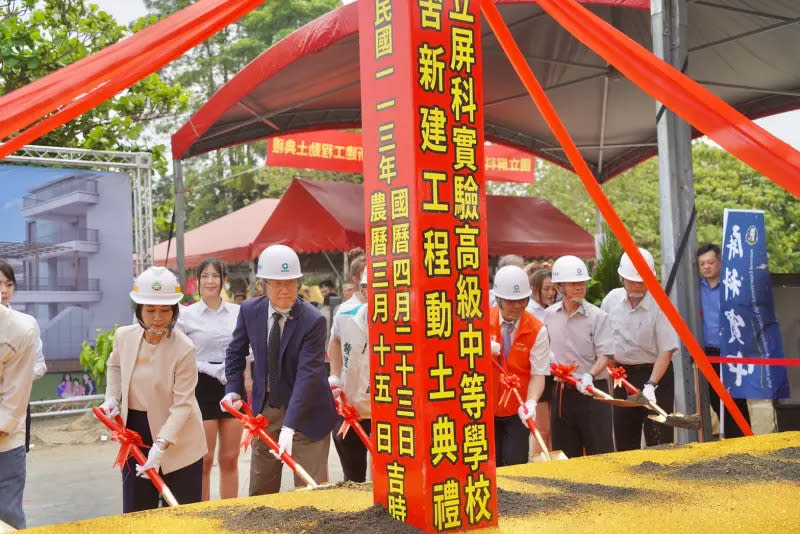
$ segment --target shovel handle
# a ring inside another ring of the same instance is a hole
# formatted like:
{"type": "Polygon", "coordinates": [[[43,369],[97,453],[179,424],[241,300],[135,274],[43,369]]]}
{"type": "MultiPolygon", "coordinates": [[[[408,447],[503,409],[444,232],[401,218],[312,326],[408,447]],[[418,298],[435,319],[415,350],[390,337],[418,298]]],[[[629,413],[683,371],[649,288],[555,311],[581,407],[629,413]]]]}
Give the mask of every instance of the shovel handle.
{"type": "MultiPolygon", "coordinates": [[[[305,481],[307,485],[317,489],[318,485],[302,466],[290,455],[285,451],[279,455],[280,447],[275,441],[263,428],[258,428],[256,433],[269,447],[277,457],[287,465],[305,481]]],[[[220,404],[223,408],[241,421],[244,422],[252,417],[250,409],[244,401],[242,401],[242,407],[246,413],[243,413],[235,409],[228,401],[222,401],[220,404]]]]}
{"type": "MultiPolygon", "coordinates": [[[[361,441],[369,452],[374,456],[375,452],[373,448],[371,440],[357,419],[353,418],[349,419],[345,417],[345,422],[354,430],[361,441]]],[[[338,397],[335,397],[335,403],[340,414],[346,410],[344,409],[350,406],[343,390],[338,397]]]]}
{"type": "MultiPolygon", "coordinates": [[[[630,394],[634,395],[638,394],[640,390],[625,378],[623,377],[617,379],[630,394]]],[[[660,415],[664,417],[668,416],[667,412],[654,402],[648,400],[648,406],[654,411],[660,415]]],[[[609,370],[613,371],[612,365],[609,365],[609,370]]]]}

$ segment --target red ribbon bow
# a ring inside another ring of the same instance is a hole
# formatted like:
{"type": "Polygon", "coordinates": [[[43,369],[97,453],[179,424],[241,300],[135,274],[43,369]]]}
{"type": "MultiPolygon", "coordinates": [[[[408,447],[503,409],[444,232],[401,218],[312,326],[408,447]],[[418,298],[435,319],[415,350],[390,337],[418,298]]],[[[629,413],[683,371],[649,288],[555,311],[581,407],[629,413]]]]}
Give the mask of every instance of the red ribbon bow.
{"type": "Polygon", "coordinates": [[[120,443],[120,449],[112,467],[119,467],[122,469],[131,453],[132,448],[135,446],[142,448],[147,447],[143,443],[141,436],[138,432],[128,429],[121,425],[112,431],[111,436],[111,440],[120,443]]]}
{"type": "Polygon", "coordinates": [[[551,373],[554,377],[566,382],[570,380],[570,379],[574,380],[573,376],[574,372],[578,369],[578,365],[575,361],[572,364],[566,365],[554,363],[551,364],[551,373]]]}
{"type": "Polygon", "coordinates": [[[610,377],[613,378],[613,385],[614,389],[624,386],[623,381],[627,378],[627,374],[624,368],[620,366],[614,366],[609,363],[608,368],[610,377]]]}
{"type": "Polygon", "coordinates": [[[243,436],[241,444],[242,449],[246,452],[253,437],[268,426],[269,422],[262,414],[260,414],[254,417],[248,405],[243,403],[242,408],[246,415],[240,418],[247,432],[243,436]]]}
{"type": "Polygon", "coordinates": [[[519,377],[511,373],[504,369],[500,374],[500,382],[504,389],[504,390],[499,400],[498,405],[505,407],[515,390],[518,391],[521,385],[519,377]]]}
{"type": "Polygon", "coordinates": [[[343,437],[345,437],[351,426],[357,423],[361,419],[359,410],[347,402],[344,392],[342,391],[340,395],[336,400],[337,413],[345,419],[337,434],[343,437]]]}

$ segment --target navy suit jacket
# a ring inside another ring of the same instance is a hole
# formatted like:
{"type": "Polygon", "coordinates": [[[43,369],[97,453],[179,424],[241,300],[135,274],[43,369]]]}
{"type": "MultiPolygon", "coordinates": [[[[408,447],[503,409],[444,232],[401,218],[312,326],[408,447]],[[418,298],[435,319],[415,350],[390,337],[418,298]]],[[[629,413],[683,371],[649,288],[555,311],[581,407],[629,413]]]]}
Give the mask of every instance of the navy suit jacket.
{"type": "MultiPolygon", "coordinates": [[[[285,322],[281,338],[279,363],[281,371],[278,392],[270,392],[270,405],[287,408],[283,424],[305,434],[312,442],[321,439],[332,430],[336,422],[336,412],[327,379],[327,372],[324,361],[326,333],[326,321],[323,315],[313,306],[298,298],[291,310],[289,319],[285,322]]],[[[232,340],[227,349],[225,366],[227,380],[226,393],[243,391],[246,360],[252,346],[253,356],[253,413],[261,413],[265,403],[268,367],[267,348],[268,310],[269,302],[266,297],[258,297],[242,302],[232,340]]]]}

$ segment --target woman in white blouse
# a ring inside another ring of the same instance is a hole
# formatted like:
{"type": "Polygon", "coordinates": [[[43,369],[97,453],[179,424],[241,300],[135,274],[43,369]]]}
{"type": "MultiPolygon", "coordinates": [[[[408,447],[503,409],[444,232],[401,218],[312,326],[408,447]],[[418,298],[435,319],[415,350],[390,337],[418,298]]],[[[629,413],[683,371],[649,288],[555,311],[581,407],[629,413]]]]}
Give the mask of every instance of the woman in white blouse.
{"type": "Polygon", "coordinates": [[[218,463],[220,472],[220,495],[222,499],[238,497],[238,459],[241,434],[241,425],[233,416],[220,410],[219,401],[225,394],[225,367],[226,349],[231,340],[239,312],[239,305],[223,301],[220,294],[226,279],[226,266],[218,259],[210,258],[202,261],[197,268],[199,282],[198,289],[201,298],[198,302],[183,309],[177,325],[195,343],[198,374],[196,396],[202,415],[208,451],[203,460],[202,497],[204,501],[210,499],[210,474],[214,461],[214,453],[219,441],[218,463]]]}

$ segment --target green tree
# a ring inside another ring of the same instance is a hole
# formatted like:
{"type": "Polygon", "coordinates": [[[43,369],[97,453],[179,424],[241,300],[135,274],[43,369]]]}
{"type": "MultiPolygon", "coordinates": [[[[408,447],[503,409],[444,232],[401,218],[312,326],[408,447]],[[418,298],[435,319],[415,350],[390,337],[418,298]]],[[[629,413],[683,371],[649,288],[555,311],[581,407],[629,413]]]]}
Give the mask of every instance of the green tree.
{"type": "MultiPolygon", "coordinates": [[[[800,234],[797,230],[800,219],[800,201],[796,198],[722,149],[697,141],[693,147],[694,172],[697,215],[697,237],[699,243],[710,242],[721,243],[724,208],[757,209],[765,211],[770,268],[772,272],[800,272],[800,234]]],[[[638,244],[653,252],[658,267],[661,255],[660,222],[660,209],[658,187],[658,158],[652,158],[611,180],[603,186],[605,193],[638,244]]],[[[594,204],[577,175],[542,160],[537,166],[537,183],[526,188],[526,193],[546,198],[590,233],[594,233],[596,228],[594,204]]],[[[688,258],[693,261],[694,251],[688,251],[688,258]]]]}
{"type": "MultiPolygon", "coordinates": [[[[341,5],[340,0],[283,0],[268,2],[190,51],[170,65],[162,74],[168,79],[191,91],[193,98],[192,109],[196,110],[246,65],[274,44],[294,30],[341,5]]],[[[211,154],[192,158],[184,162],[184,181],[186,189],[186,228],[191,229],[265,197],[277,197],[282,195],[294,175],[299,174],[296,170],[286,169],[262,168],[267,144],[263,141],[218,150],[211,154]]],[[[167,217],[156,218],[158,239],[166,239],[169,229],[168,224],[173,204],[173,192],[171,187],[157,185],[154,195],[158,213],[167,217]]],[[[145,5],[152,14],[148,20],[163,18],[191,4],[191,0],[145,0],[145,5]]],[[[358,179],[352,175],[301,171],[304,177],[353,181],[358,179]]],[[[172,134],[176,125],[188,119],[188,114],[179,120],[164,121],[161,131],[172,134]]]]}
{"type": "MultiPolygon", "coordinates": [[[[0,3],[0,94],[8,93],[108,46],[129,35],[131,30],[118,24],[111,16],[85,0],[7,0],[0,3]]],[[[188,110],[190,96],[180,85],[167,83],[157,74],[152,74],[127,90],[36,141],[40,145],[75,147],[103,150],[144,151],[153,152],[156,169],[163,173],[167,168],[164,145],[153,143],[145,129],[153,121],[165,119],[188,110]]]]}

